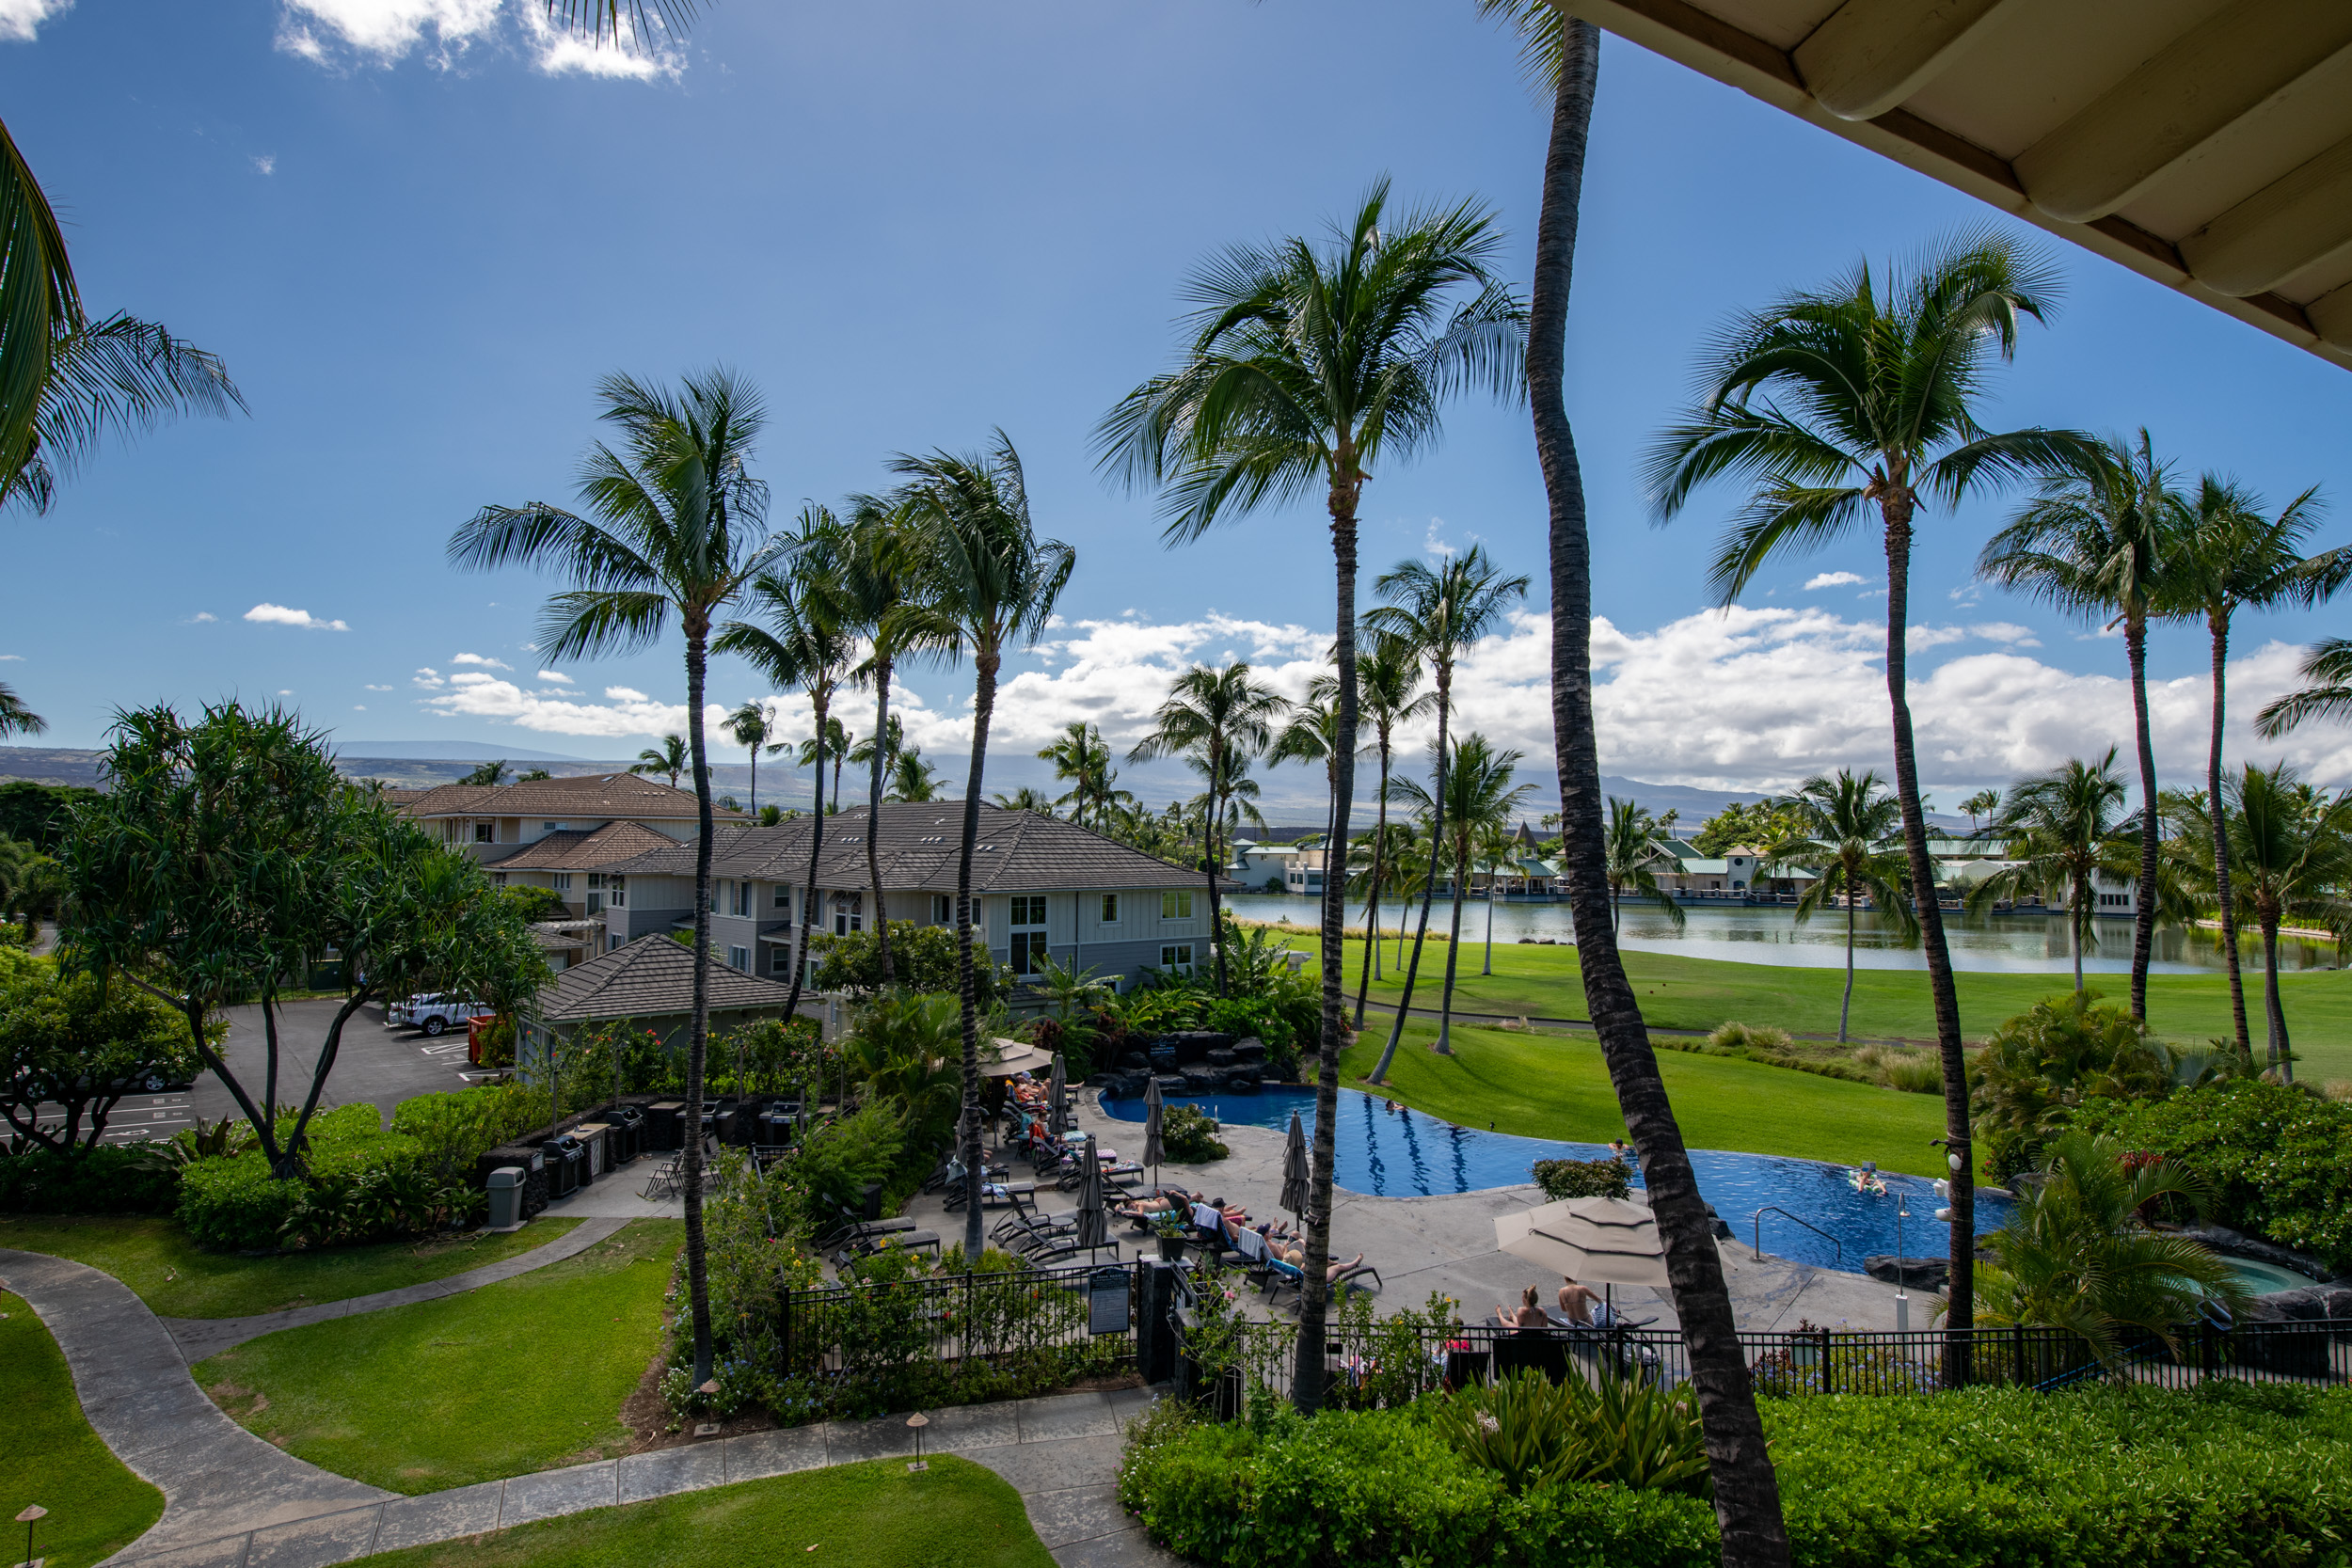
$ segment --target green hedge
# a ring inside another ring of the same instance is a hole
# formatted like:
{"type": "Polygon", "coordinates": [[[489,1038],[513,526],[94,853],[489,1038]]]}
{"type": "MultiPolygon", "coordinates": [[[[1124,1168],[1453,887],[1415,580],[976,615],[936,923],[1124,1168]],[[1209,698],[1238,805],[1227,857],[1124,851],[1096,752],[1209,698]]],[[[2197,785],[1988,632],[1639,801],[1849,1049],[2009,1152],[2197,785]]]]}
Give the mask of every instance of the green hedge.
{"type": "Polygon", "coordinates": [[[141,1145],[100,1145],[72,1158],[38,1147],[0,1159],[0,1212],[67,1214],[168,1214],[176,1201],[176,1173],[150,1163],[141,1145]]]}
{"type": "MultiPolygon", "coordinates": [[[[2323,1564],[2345,1562],[2352,1513],[2352,1391],[2216,1384],[2189,1392],[2102,1386],[2052,1395],[2002,1387],[1910,1397],[1837,1396],[1765,1404],[1794,1561],[1803,1568],[2141,1568],[2148,1563],[2323,1564]]],[[[1505,1561],[1533,1567],[1695,1568],[1719,1560],[1711,1506],[1686,1496],[1585,1485],[1542,1486],[1517,1497],[1446,1444],[1419,1410],[1327,1413],[1306,1421],[1271,1413],[1248,1425],[1193,1426],[1171,1415],[1138,1423],[1121,1469],[1120,1497],[1155,1536],[1190,1559],[1233,1568],[1438,1568],[1505,1561]]]]}
{"type": "MultiPolygon", "coordinates": [[[[355,1243],[431,1230],[472,1214],[480,1200],[469,1186],[443,1178],[426,1143],[405,1132],[386,1132],[375,1105],[362,1101],[314,1116],[309,1126],[304,1176],[278,1180],[257,1150],[195,1161],[183,1170],[176,1215],[193,1241],[209,1249],[246,1252],[355,1243]]],[[[292,1131],[293,1117],[281,1121],[281,1135],[292,1131]]]]}

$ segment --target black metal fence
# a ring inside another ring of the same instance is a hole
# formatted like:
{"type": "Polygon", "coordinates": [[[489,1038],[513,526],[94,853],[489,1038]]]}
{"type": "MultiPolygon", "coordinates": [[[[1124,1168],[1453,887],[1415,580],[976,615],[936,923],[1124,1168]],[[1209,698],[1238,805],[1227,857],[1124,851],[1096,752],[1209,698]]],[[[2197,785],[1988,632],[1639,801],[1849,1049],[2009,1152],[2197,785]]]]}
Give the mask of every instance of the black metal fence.
{"type": "Polygon", "coordinates": [[[780,1415],[803,1419],[820,1419],[1027,1396],[1133,1370],[1136,1363],[1136,1309],[1140,1264],[1120,1263],[882,1280],[785,1292],[780,1297],[777,1372],[785,1397],[780,1415]]]}
{"type": "MultiPolygon", "coordinates": [[[[2090,1342],[2063,1328],[2022,1327],[1896,1333],[1821,1329],[1739,1336],[1758,1395],[1772,1398],[1814,1394],[1913,1394],[1977,1385],[2011,1385],[2049,1391],[2111,1376],[2152,1386],[2185,1387],[2209,1380],[2328,1384],[2352,1380],[2352,1326],[2319,1322],[2185,1327],[2167,1338],[2134,1332],[2122,1336],[2104,1361],[2090,1342]]],[[[1449,1328],[1392,1319],[1333,1325],[1325,1344],[1331,1403],[1359,1407],[1405,1403],[1428,1391],[1534,1370],[1551,1377],[1617,1373],[1673,1386],[1689,1377],[1687,1351],[1679,1334],[1656,1330],[1449,1328]]],[[[1295,1325],[1229,1319],[1200,1325],[1186,1338],[1182,1382],[1232,1410],[1248,1384],[1287,1393],[1294,1374],[1295,1325]]]]}

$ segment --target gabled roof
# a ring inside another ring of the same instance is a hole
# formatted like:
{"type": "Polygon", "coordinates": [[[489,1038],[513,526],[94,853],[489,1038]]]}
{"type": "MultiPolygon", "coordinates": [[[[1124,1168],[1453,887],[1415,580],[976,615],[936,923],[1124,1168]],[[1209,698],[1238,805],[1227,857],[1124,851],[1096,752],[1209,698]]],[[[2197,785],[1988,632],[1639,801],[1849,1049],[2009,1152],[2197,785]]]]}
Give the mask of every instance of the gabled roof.
{"type": "Polygon", "coordinates": [[[564,830],[549,833],[504,857],[484,863],[501,871],[538,869],[567,871],[599,869],[646,854],[676,841],[634,820],[612,820],[592,831],[564,830]]]}
{"type": "MultiPolygon", "coordinates": [[[[688,947],[663,935],[646,936],[564,971],[539,995],[541,1016],[550,1023],[617,1019],[653,1019],[691,1013],[694,957],[688,947]]],[[[707,959],[707,1003],[713,1012],[783,1007],[789,996],[788,987],[707,959]]]]}
{"type": "MultiPolygon", "coordinates": [[[[973,866],[975,893],[1186,888],[1200,883],[1200,874],[1156,859],[1085,828],[1034,812],[1013,811],[982,804],[973,866]]],[[[961,802],[885,803],[879,817],[877,853],[885,891],[953,893],[956,884],[963,807],[961,802]]],[[[712,876],[801,885],[807,879],[813,818],[800,817],[770,827],[734,825],[714,834],[712,876]]],[[[826,817],[814,886],[851,889],[871,885],[864,850],[867,811],[859,809],[826,817]]],[[[693,844],[679,842],[611,868],[628,874],[691,875],[695,851],[693,844]]]]}
{"type": "MultiPolygon", "coordinates": [[[[398,807],[404,816],[640,817],[693,819],[698,814],[695,795],[646,777],[623,771],[488,785],[443,784],[423,792],[398,807]]],[[[713,808],[717,817],[740,821],[744,815],[713,808]]]]}

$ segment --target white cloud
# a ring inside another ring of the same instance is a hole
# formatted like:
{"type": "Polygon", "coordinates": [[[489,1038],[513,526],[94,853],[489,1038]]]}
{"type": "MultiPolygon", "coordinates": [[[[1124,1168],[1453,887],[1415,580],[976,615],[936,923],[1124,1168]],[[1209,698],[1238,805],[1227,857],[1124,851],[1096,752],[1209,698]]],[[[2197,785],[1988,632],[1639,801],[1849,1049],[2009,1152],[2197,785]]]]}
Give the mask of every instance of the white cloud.
{"type": "Polygon", "coordinates": [[[306,610],[262,602],[245,612],[243,619],[254,623],[286,625],[307,629],[330,629],[338,631],[349,631],[348,624],[339,619],[329,620],[313,616],[306,610]]]}
{"type": "Polygon", "coordinates": [[[392,686],[386,684],[366,684],[363,689],[374,692],[389,692],[394,689],[392,686]]]}
{"type": "Polygon", "coordinates": [[[418,688],[427,689],[440,689],[447,684],[436,670],[429,667],[421,667],[416,672],[411,684],[418,688]]]}
{"type": "Polygon", "coordinates": [[[551,670],[541,670],[536,678],[542,682],[563,685],[573,685],[571,677],[551,670]]]}
{"type": "MultiPolygon", "coordinates": [[[[689,711],[684,705],[664,705],[635,689],[617,686],[605,689],[603,704],[581,701],[569,694],[528,691],[514,683],[476,671],[451,675],[447,693],[426,699],[425,706],[448,715],[502,720],[535,732],[613,738],[684,731],[689,711]]],[[[728,710],[717,704],[706,706],[705,721],[714,731],[728,710]]]]}
{"type": "Polygon", "coordinates": [[[1807,592],[1833,587],[1863,584],[1867,579],[1857,574],[1846,570],[1817,574],[1803,585],[1807,592]]]}
{"type": "Polygon", "coordinates": [[[74,0],[0,0],[0,40],[29,42],[35,41],[39,26],[44,22],[70,9],[74,0]]]}
{"type": "MultiPolygon", "coordinates": [[[[354,709],[355,712],[364,712],[368,710],[365,705],[355,705],[354,709]]],[[[1369,901],[1370,895],[1367,893],[1367,901],[1369,901]]]]}
{"type": "Polygon", "coordinates": [[[0,661],[24,661],[24,656],[10,654],[0,655],[0,661]]]}
{"type": "Polygon", "coordinates": [[[461,652],[453,656],[451,662],[454,665],[467,665],[503,670],[511,670],[511,666],[494,658],[469,652],[461,652]]]}
{"type": "Polygon", "coordinates": [[[421,46],[431,35],[434,61],[445,69],[470,45],[494,31],[502,0],[287,0],[276,43],[278,48],[322,65],[336,65],[339,54],[354,55],[372,64],[388,67],[421,46]]]}
{"type": "Polygon", "coordinates": [[[612,79],[642,80],[677,77],[684,63],[675,53],[658,46],[647,48],[638,38],[626,13],[620,18],[619,40],[597,44],[576,38],[556,27],[537,5],[525,5],[519,12],[536,67],[549,76],[572,73],[612,79]]]}
{"type": "Polygon", "coordinates": [[[215,614],[209,611],[199,611],[190,618],[190,624],[200,624],[215,623],[218,620],[215,614]]]}
{"type": "Polygon", "coordinates": [[[253,155],[250,161],[257,170],[265,177],[274,174],[277,159],[275,154],[253,155]]]}
{"type": "Polygon", "coordinates": [[[278,690],[277,695],[283,696],[291,696],[294,694],[292,689],[281,689],[278,690]]]}

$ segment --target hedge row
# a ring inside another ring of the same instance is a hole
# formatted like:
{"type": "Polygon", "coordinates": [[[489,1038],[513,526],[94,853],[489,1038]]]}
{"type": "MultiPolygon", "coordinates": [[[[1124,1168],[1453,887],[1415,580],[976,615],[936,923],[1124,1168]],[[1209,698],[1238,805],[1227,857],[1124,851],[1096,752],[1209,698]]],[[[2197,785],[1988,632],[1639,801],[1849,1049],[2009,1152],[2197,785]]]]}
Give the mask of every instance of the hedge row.
{"type": "Polygon", "coordinates": [[[73,1214],[168,1214],[175,1208],[177,1173],[150,1162],[138,1146],[102,1145],[72,1157],[37,1147],[0,1160],[0,1212],[73,1214]]]}

